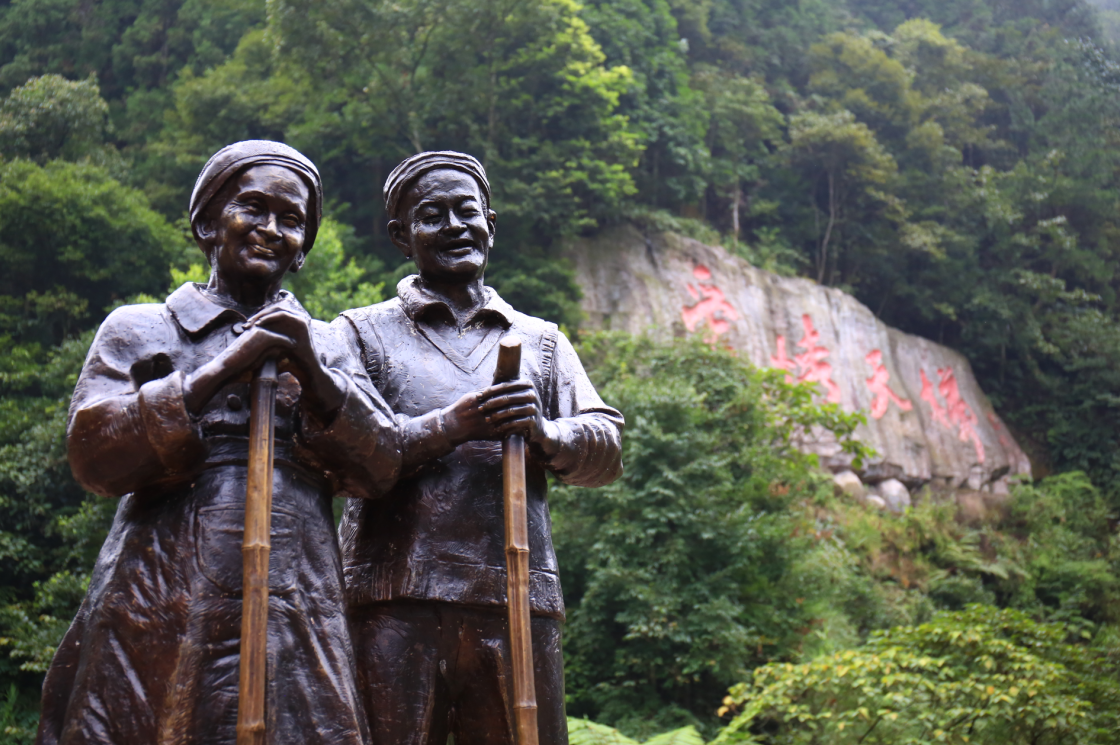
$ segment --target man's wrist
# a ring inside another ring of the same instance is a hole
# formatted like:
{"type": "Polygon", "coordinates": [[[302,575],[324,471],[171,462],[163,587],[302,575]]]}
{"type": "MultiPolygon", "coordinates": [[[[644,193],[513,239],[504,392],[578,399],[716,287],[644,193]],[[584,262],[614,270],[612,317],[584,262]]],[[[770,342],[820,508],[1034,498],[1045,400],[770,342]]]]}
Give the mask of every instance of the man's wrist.
{"type": "Polygon", "coordinates": [[[453,451],[457,445],[448,439],[447,424],[442,410],[433,410],[423,415],[409,419],[402,425],[402,468],[406,472],[453,451]]]}
{"type": "Polygon", "coordinates": [[[563,443],[561,429],[555,422],[545,419],[543,422],[536,435],[531,441],[534,446],[539,449],[544,456],[550,460],[560,452],[563,443]]]}

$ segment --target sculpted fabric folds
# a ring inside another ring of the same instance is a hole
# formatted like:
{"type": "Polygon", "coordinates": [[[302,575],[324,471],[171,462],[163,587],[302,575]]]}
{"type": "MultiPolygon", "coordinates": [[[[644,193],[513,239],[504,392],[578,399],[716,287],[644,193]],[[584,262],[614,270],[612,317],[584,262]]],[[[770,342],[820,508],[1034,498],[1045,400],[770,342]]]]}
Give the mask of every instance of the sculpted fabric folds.
{"type": "MultiPolygon", "coordinates": [[[[127,745],[146,743],[233,745],[237,712],[242,580],[241,544],[246,488],[249,382],[243,379],[227,383],[195,417],[183,405],[181,380],[232,342],[245,318],[188,283],[161,304],[127,306],[111,313],[94,341],[73,397],[68,435],[73,471],[86,489],[121,499],[110,534],[96,563],[88,595],[58,650],[45,682],[38,743],[45,745],[127,745]]],[[[391,416],[352,351],[324,323],[311,322],[315,341],[333,374],[346,381],[347,398],[331,422],[318,422],[300,411],[300,385],[289,373],[281,376],[276,409],[276,446],[269,583],[267,727],[270,745],[317,743],[365,745],[365,722],[357,695],[331,498],[339,489],[361,497],[376,496],[395,479],[401,458],[391,416]]],[[[291,295],[282,292],[276,304],[296,313],[307,314],[291,295]]]]}
{"type": "MultiPolygon", "coordinates": [[[[613,481],[621,472],[622,415],[599,398],[571,345],[555,325],[515,311],[489,287],[486,303],[469,322],[489,330],[473,356],[464,357],[445,345],[427,324],[437,314],[449,312],[442,301],[423,290],[417,276],[402,279],[395,299],[368,308],[348,311],[334,324],[362,350],[365,366],[389,406],[404,420],[413,417],[421,429],[404,428],[404,450],[413,447],[406,432],[421,432],[424,420],[467,393],[490,385],[496,363],[498,340],[509,331],[523,340],[522,375],[536,386],[548,417],[560,426],[564,444],[554,458],[531,457],[527,465],[530,548],[530,602],[533,613],[563,619],[564,610],[546,497],[546,467],[567,483],[593,487],[613,481]]],[[[406,474],[384,500],[350,500],[340,529],[350,605],[400,600],[431,600],[501,608],[507,600],[503,527],[501,442],[466,442],[413,474],[406,474]]]]}

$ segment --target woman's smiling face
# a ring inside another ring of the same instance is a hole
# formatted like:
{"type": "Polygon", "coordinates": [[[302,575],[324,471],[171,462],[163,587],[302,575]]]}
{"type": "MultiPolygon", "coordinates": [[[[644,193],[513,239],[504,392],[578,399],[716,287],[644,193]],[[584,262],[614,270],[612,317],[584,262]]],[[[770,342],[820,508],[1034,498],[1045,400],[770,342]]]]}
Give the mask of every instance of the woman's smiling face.
{"type": "Polygon", "coordinates": [[[248,169],[238,176],[225,193],[227,197],[212,225],[213,231],[211,261],[216,271],[227,281],[271,282],[280,280],[293,266],[298,269],[303,261],[309,190],[303,179],[287,168],[273,165],[259,165],[248,169]]]}

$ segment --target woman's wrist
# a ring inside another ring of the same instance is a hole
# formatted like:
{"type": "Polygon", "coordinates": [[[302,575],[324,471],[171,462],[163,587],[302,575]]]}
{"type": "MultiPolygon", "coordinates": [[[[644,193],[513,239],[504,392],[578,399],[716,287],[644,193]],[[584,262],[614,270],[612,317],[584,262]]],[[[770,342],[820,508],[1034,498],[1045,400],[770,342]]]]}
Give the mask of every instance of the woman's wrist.
{"type": "Polygon", "coordinates": [[[330,368],[320,367],[316,372],[308,397],[318,416],[325,420],[332,419],[345,402],[347,393],[345,384],[339,382],[339,377],[334,374],[330,368]]]}
{"type": "Polygon", "coordinates": [[[191,415],[197,415],[213,395],[213,372],[211,363],[207,363],[190,374],[183,377],[182,391],[184,406],[191,415]]]}

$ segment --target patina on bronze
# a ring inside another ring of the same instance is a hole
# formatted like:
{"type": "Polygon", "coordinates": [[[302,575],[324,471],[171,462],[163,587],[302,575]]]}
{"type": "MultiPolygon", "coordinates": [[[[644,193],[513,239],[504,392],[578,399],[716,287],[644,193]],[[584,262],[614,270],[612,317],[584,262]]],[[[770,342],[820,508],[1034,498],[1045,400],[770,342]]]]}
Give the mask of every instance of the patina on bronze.
{"type": "Polygon", "coordinates": [[[360,350],[365,368],[401,422],[402,480],[381,500],[349,500],[340,531],[359,684],[368,715],[373,745],[444,745],[450,732],[458,745],[502,745],[516,742],[504,527],[502,440],[511,435],[523,436],[531,651],[541,744],[567,743],[560,636],[564,613],[546,498],[548,472],[574,485],[599,486],[620,476],[622,415],[601,401],[568,341],[555,325],[517,312],[482,282],[497,224],[485,171],[475,158],[455,152],[431,152],[409,157],[390,176],[384,188],[390,235],[403,254],[417,263],[418,275],[402,280],[392,301],[346,312],[335,324],[360,350]],[[522,354],[518,381],[493,384],[500,340],[509,333],[520,337],[522,354]]]}
{"type": "Polygon", "coordinates": [[[67,433],[71,465],[77,479],[89,490],[120,501],[110,534],[100,552],[83,605],[61,644],[45,680],[38,742],[47,745],[149,743],[234,744],[238,708],[243,584],[242,542],[249,457],[250,378],[266,359],[280,360],[272,426],[275,432],[268,588],[265,715],[269,743],[366,743],[366,723],[357,694],[331,503],[334,493],[375,497],[392,485],[400,466],[399,428],[350,347],[325,324],[312,320],[281,283],[286,273],[300,269],[318,229],[322,192],[316,168],[297,151],[278,143],[251,140],[222,149],[204,168],[191,200],[191,229],[213,268],[208,285],[185,284],[160,304],[126,306],[113,311],[98,331],[75,389],[67,433]]]}

